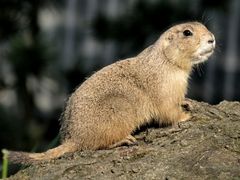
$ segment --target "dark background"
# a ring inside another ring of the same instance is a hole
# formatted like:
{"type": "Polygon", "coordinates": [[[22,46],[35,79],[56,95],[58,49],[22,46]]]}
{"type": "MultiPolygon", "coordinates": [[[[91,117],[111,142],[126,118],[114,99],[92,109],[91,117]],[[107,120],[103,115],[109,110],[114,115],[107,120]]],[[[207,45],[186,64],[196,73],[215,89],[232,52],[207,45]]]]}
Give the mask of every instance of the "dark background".
{"type": "Polygon", "coordinates": [[[240,100],[239,81],[240,77],[239,46],[239,15],[240,1],[236,0],[198,0],[194,1],[189,0],[83,0],[0,0],[0,149],[4,148],[17,150],[34,151],[41,151],[56,145],[58,140],[59,122],[58,122],[65,100],[84,79],[100,68],[117,60],[133,56],[154,42],[165,29],[174,24],[187,21],[199,21],[203,23],[215,34],[217,41],[217,48],[214,56],[206,63],[195,69],[190,82],[188,97],[215,104],[224,99],[231,100],[240,100]]]}

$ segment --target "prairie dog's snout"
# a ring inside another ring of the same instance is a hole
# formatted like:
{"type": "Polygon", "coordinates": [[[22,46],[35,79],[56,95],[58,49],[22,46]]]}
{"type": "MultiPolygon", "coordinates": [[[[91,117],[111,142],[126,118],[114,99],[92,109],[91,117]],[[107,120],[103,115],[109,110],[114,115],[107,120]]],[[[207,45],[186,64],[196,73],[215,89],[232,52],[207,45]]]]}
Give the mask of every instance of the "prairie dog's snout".
{"type": "Polygon", "coordinates": [[[213,53],[215,48],[216,42],[215,37],[211,32],[207,32],[205,35],[204,33],[200,39],[200,43],[199,47],[196,52],[195,54],[195,58],[193,60],[193,64],[197,64],[202,62],[208,59],[213,53]]]}
{"type": "Polygon", "coordinates": [[[216,42],[215,41],[215,36],[211,33],[209,31],[209,33],[203,36],[203,41],[206,41],[204,42],[203,42],[205,46],[208,46],[206,48],[214,50],[216,42]]]}
{"type": "Polygon", "coordinates": [[[208,40],[208,44],[212,45],[213,48],[215,48],[215,38],[213,34],[212,33],[208,40]]]}
{"type": "Polygon", "coordinates": [[[213,51],[215,47],[215,38],[213,34],[209,32],[209,33],[204,36],[203,35],[203,40],[201,41],[204,41],[200,44],[200,48],[204,49],[211,51],[213,51]],[[204,47],[205,45],[205,48],[204,47]]]}

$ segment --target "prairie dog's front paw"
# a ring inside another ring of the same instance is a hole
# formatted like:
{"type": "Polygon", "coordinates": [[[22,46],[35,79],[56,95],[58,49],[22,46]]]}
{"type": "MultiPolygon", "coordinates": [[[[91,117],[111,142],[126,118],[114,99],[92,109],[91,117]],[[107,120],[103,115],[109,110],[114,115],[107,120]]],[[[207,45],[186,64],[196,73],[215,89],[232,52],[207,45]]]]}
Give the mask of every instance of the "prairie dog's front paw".
{"type": "Polygon", "coordinates": [[[187,113],[182,113],[181,118],[180,116],[179,122],[181,122],[189,120],[191,117],[191,115],[187,113]]]}

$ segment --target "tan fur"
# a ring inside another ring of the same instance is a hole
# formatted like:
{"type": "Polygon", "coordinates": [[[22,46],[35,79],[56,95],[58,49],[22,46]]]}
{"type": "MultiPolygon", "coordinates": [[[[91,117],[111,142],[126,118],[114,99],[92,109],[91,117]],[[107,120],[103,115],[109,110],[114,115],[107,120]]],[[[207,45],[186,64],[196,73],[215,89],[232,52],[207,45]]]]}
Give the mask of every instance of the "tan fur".
{"type": "Polygon", "coordinates": [[[190,119],[190,115],[182,111],[181,105],[187,91],[187,84],[189,75],[193,65],[206,59],[211,55],[215,46],[215,42],[211,44],[208,40],[214,40],[214,36],[208,31],[206,27],[197,22],[191,22],[174,26],[162,34],[158,41],[154,44],[135,57],[119,61],[104,68],[94,74],[83,83],[70,97],[68,101],[62,117],[62,124],[60,132],[62,136],[62,144],[69,144],[63,148],[58,148],[47,154],[31,154],[29,157],[36,160],[41,160],[59,157],[66,152],[71,152],[89,149],[94,150],[114,147],[125,143],[130,144],[136,141],[131,135],[134,130],[144,124],[149,122],[153,119],[160,124],[164,123],[170,124],[190,119]],[[190,30],[194,35],[187,37],[183,35],[184,30],[190,30]],[[204,49],[205,45],[209,46],[207,56],[204,49]],[[195,53],[203,49],[204,51],[204,59],[201,53],[195,53]],[[211,52],[209,54],[209,47],[211,52]]]}

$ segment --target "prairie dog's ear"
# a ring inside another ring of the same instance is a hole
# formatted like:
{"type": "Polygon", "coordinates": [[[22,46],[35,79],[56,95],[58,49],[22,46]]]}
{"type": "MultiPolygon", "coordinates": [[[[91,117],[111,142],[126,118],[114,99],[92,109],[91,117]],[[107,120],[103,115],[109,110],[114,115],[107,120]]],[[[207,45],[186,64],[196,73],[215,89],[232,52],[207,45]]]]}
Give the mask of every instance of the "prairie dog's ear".
{"type": "Polygon", "coordinates": [[[167,39],[170,43],[174,38],[174,33],[170,32],[167,37],[167,39]]]}

